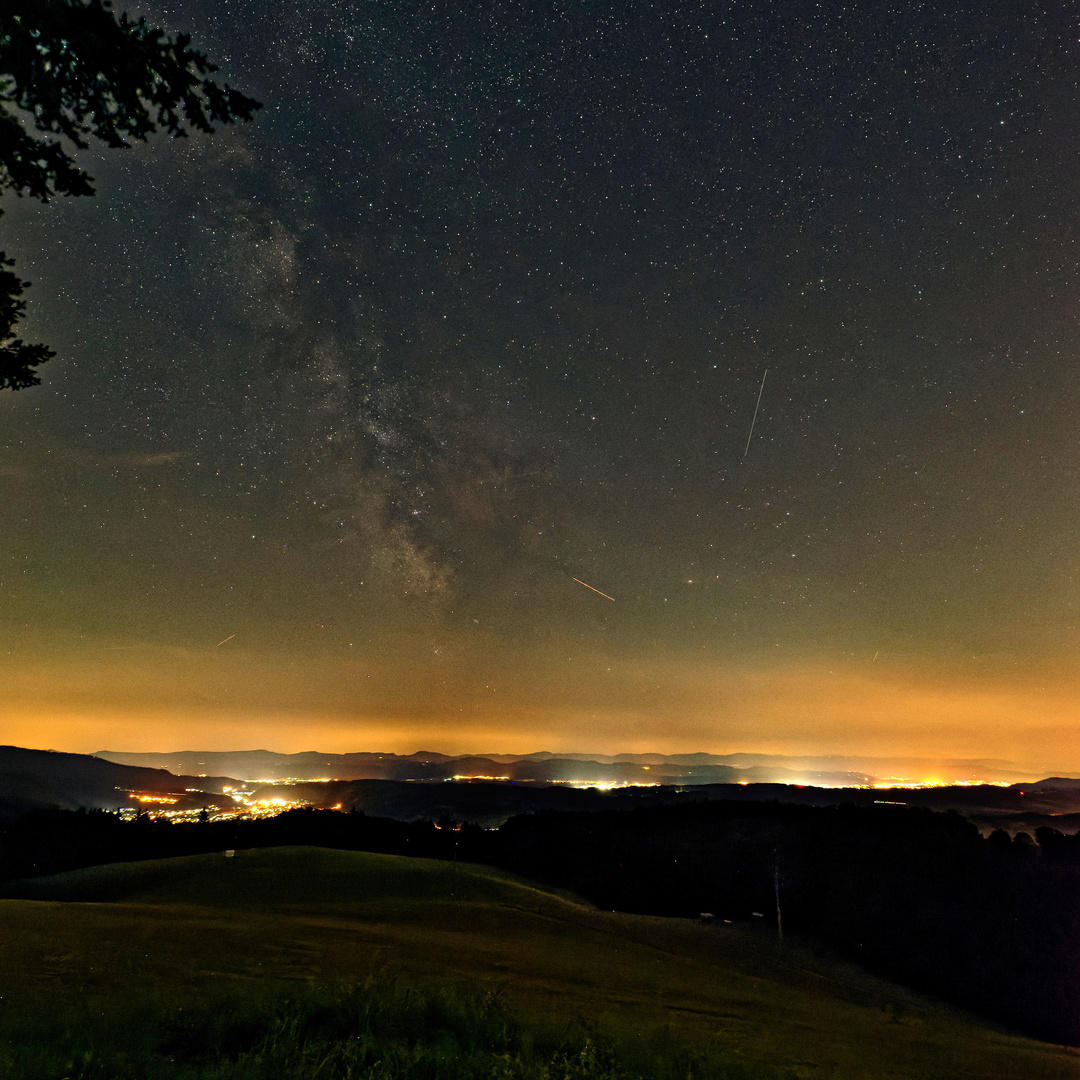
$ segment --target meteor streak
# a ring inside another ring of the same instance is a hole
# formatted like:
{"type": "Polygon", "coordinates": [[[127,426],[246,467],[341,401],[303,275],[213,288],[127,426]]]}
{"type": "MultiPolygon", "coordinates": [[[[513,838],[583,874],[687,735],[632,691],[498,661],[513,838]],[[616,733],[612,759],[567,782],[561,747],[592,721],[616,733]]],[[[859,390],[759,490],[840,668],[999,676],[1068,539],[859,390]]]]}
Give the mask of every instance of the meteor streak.
{"type": "Polygon", "coordinates": [[[598,589],[597,589],[578,578],[574,577],[573,580],[594,592],[614,602],[616,602],[614,598],[598,589]]]}
{"type": "Polygon", "coordinates": [[[769,369],[765,369],[760,387],[751,426],[743,456],[744,460],[748,452],[754,427],[755,426],[766,377],[769,369]]]}
{"type": "Polygon", "coordinates": [[[214,646],[215,648],[220,646],[224,644],[236,636],[236,634],[234,633],[214,646]]]}

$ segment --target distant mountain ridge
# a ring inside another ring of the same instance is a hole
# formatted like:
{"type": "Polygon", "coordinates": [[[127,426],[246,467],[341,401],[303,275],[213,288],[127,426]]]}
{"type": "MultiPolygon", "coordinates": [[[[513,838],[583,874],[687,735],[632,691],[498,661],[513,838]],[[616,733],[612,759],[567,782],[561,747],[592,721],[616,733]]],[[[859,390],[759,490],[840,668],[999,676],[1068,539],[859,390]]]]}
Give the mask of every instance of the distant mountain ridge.
{"type": "Polygon", "coordinates": [[[424,750],[411,755],[367,752],[344,754],[280,754],[265,750],[225,752],[128,753],[102,750],[94,756],[114,763],[168,770],[191,775],[228,774],[248,782],[327,779],[342,780],[393,780],[434,781],[467,778],[501,779],[518,782],[615,785],[638,784],[696,784],[780,782],[852,787],[873,782],[871,777],[862,772],[786,766],[783,757],[760,765],[753,762],[753,755],[720,756],[701,753],[681,755],[642,754],[613,756],[576,754],[560,755],[544,752],[520,756],[497,754],[451,756],[424,750]]]}
{"type": "Polygon", "coordinates": [[[267,750],[233,751],[180,751],[168,753],[138,753],[101,750],[94,756],[115,763],[168,770],[189,775],[229,775],[248,782],[321,779],[354,780],[374,779],[435,781],[463,777],[498,777],[518,782],[621,784],[652,784],[781,783],[844,787],[934,777],[946,782],[1034,782],[1039,777],[1001,760],[880,759],[851,757],[814,757],[739,753],[720,755],[701,752],[682,754],[639,753],[615,755],[539,752],[522,755],[497,754],[449,755],[427,750],[408,755],[372,752],[329,754],[314,752],[283,754],[267,750]]]}

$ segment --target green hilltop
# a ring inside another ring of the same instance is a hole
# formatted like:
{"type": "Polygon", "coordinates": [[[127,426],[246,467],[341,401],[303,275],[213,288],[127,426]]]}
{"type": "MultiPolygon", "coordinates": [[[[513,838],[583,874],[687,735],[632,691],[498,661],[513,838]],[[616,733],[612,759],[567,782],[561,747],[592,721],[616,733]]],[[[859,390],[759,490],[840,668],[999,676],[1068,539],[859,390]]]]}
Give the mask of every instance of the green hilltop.
{"type": "MultiPolygon", "coordinates": [[[[296,1046],[282,1050],[282,1001],[311,1012],[315,998],[353,993],[391,999],[408,1012],[409,993],[455,1000],[471,1017],[481,1001],[497,1000],[506,1017],[495,1028],[524,1032],[518,1042],[495,1045],[490,1057],[446,1072],[447,1049],[431,1049],[433,1076],[495,1075],[548,1077],[668,1075],[673,1062],[686,1077],[943,1078],[1080,1078],[1080,1059],[1073,1052],[1006,1033],[794,942],[779,945],[764,929],[605,912],[499,872],[471,865],[317,848],[276,848],[97,867],[22,883],[17,898],[0,900],[0,1075],[7,1077],[240,1077],[268,1075],[266,1032],[275,1033],[280,1076],[304,1076],[296,1046]],[[177,1049],[177,1029],[204,1055],[189,1060],[177,1049]],[[221,1017],[236,1014],[243,1037],[223,1034],[221,1017]],[[259,1036],[259,1014],[277,1017],[259,1036]],[[588,1058],[593,1046],[606,1047],[603,1061],[588,1058]],[[206,1060],[209,1045],[223,1060],[206,1060]]],[[[388,1066],[359,1065],[334,1058],[324,1038],[323,1076],[389,1076],[388,1066]]],[[[401,1058],[416,1067],[423,1053],[414,1046],[401,1058]]]]}

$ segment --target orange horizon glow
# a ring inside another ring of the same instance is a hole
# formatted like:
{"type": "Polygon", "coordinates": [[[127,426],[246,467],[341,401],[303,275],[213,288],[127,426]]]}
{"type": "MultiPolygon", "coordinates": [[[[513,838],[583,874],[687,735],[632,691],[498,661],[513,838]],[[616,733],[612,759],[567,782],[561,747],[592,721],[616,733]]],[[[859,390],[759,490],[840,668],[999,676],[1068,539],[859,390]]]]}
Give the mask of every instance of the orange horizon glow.
{"type": "Polygon", "coordinates": [[[522,665],[515,657],[488,656],[482,664],[432,658],[407,666],[388,657],[346,662],[322,658],[287,664],[271,654],[218,654],[215,665],[178,650],[158,650],[133,662],[123,654],[73,655],[63,664],[28,661],[7,665],[0,728],[8,744],[80,752],[269,749],[283,753],[376,751],[405,754],[426,750],[450,754],[597,753],[738,753],[919,759],[1002,759],[1042,773],[1074,769],[1080,761],[1080,682],[1065,670],[1029,677],[918,670],[912,665],[797,663],[703,663],[673,658],[642,661],[593,655],[564,660],[547,655],[522,665]]]}

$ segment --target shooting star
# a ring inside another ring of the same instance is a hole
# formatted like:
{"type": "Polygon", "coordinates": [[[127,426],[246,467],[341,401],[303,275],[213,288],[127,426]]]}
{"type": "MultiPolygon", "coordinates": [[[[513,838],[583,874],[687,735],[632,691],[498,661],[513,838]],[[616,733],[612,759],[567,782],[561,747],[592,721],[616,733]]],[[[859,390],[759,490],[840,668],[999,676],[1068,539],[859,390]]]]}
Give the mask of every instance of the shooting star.
{"type": "Polygon", "coordinates": [[[759,392],[747,441],[743,456],[744,460],[747,455],[752,437],[753,431],[755,426],[766,377],[769,369],[765,369],[760,387],[759,392]]]}
{"type": "Polygon", "coordinates": [[[224,644],[236,636],[235,632],[228,637],[217,643],[214,647],[218,647],[224,644]]]}
{"type": "Polygon", "coordinates": [[[595,592],[615,603],[615,598],[614,598],[598,589],[597,589],[578,578],[574,577],[573,580],[594,592],[595,592]]]}

